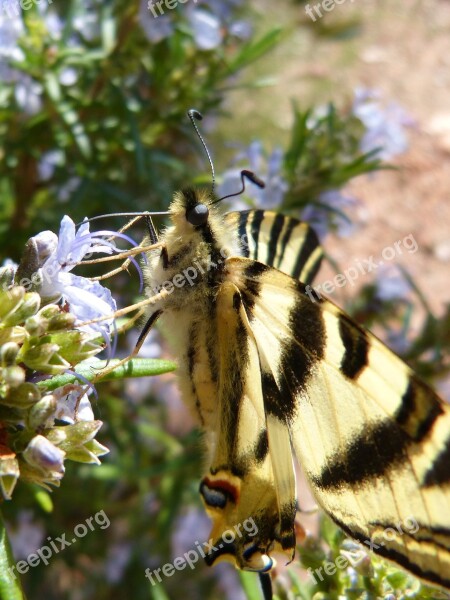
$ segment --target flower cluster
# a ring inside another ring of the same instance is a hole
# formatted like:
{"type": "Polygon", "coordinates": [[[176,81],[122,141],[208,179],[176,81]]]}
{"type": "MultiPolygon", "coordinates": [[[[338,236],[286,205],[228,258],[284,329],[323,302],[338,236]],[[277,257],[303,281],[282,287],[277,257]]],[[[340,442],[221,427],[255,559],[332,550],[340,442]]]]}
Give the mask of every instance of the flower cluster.
{"type": "MultiPolygon", "coordinates": [[[[300,218],[310,223],[322,240],[332,228],[342,236],[348,236],[353,230],[351,219],[346,216],[346,210],[354,208],[359,201],[345,193],[343,189],[348,180],[360,174],[379,168],[379,160],[387,160],[408,149],[405,127],[412,125],[412,121],[401,107],[392,103],[384,109],[380,93],[374,90],[356,89],[350,115],[340,115],[333,106],[321,107],[295,115],[291,146],[285,153],[279,146],[268,153],[258,139],[251,142],[248,147],[240,148],[234,157],[232,167],[223,173],[218,190],[219,197],[235,193],[241,187],[240,172],[242,166],[255,172],[265,183],[263,190],[249,181],[245,194],[258,208],[277,209],[285,207],[298,209],[300,218]],[[317,158],[322,159],[324,164],[317,163],[317,158]],[[324,146],[328,154],[324,155],[324,146]]],[[[232,199],[233,210],[241,210],[247,207],[239,196],[232,199]]]]}
{"type": "Polygon", "coordinates": [[[393,102],[384,107],[381,98],[381,93],[377,90],[370,90],[363,88],[357,88],[355,94],[352,109],[353,114],[364,124],[366,130],[361,140],[360,146],[363,153],[376,151],[377,156],[383,160],[389,160],[395,156],[406,151],[408,144],[405,128],[413,125],[414,121],[401,106],[393,102]]]}
{"type": "Polygon", "coordinates": [[[92,391],[90,384],[84,381],[62,385],[53,389],[52,376],[73,371],[78,363],[99,353],[109,341],[115,304],[109,291],[96,282],[70,272],[85,257],[98,252],[111,254],[115,249],[111,242],[89,232],[89,224],[83,223],[76,233],[74,224],[69,217],[63,217],[59,237],[49,231],[42,232],[28,241],[20,266],[6,265],[0,271],[0,491],[5,499],[10,499],[18,478],[45,486],[58,486],[64,474],[64,461],[68,459],[80,462],[99,463],[98,457],[106,453],[107,449],[94,439],[101,425],[101,421],[95,420],[88,396],[92,391]],[[84,322],[109,316],[100,322],[90,323],[84,322]]]}
{"type": "MultiPolygon", "coordinates": [[[[252,27],[248,21],[234,19],[234,13],[237,7],[241,4],[241,0],[228,0],[224,1],[208,0],[199,5],[195,3],[188,3],[184,5],[184,15],[195,44],[199,50],[213,50],[220,47],[224,43],[225,32],[234,37],[245,41],[252,35],[252,27]]],[[[155,8],[153,0],[141,0],[139,17],[141,25],[147,37],[151,42],[156,43],[171,36],[174,32],[176,27],[176,16],[173,11],[159,14],[155,8]]]]}

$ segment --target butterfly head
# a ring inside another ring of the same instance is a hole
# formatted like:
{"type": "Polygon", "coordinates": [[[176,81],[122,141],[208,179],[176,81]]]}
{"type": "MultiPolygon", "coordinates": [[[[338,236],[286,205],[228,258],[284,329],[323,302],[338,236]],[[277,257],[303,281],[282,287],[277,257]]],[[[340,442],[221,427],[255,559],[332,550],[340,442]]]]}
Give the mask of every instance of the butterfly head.
{"type": "Polygon", "coordinates": [[[172,220],[176,224],[180,226],[183,222],[189,231],[196,230],[207,226],[210,218],[211,206],[213,201],[210,193],[203,189],[190,187],[175,194],[169,210],[172,220]]]}

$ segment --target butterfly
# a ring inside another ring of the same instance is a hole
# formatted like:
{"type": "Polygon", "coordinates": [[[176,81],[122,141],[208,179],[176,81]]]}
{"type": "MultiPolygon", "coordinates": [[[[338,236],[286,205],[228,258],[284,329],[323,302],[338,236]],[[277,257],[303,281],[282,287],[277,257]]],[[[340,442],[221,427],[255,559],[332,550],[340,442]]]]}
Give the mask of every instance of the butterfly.
{"type": "MultiPolygon", "coordinates": [[[[299,460],[318,504],[346,534],[426,581],[450,590],[450,408],[396,355],[331,302],[312,292],[311,283],[319,268],[323,253],[313,229],[295,218],[262,209],[223,214],[219,200],[206,190],[188,188],[175,195],[168,212],[171,223],[159,238],[154,230],[150,236],[156,247],[148,252],[145,271],[148,294],[153,298],[140,341],[157,321],[164,321],[164,329],[178,357],[178,379],[182,397],[203,431],[207,467],[200,484],[200,494],[212,524],[213,550],[205,558],[209,565],[225,559],[241,569],[267,574],[274,565],[274,552],[293,560],[296,542],[294,524],[297,508],[296,484],[293,455],[299,460]],[[418,528],[407,532],[394,526],[413,518],[418,528]],[[251,532],[241,528],[248,518],[257,526],[251,532]],[[241,535],[228,535],[239,528],[241,535]],[[389,537],[382,535],[390,527],[389,537]]],[[[243,170],[241,178],[263,185],[255,175],[243,170]]]]}

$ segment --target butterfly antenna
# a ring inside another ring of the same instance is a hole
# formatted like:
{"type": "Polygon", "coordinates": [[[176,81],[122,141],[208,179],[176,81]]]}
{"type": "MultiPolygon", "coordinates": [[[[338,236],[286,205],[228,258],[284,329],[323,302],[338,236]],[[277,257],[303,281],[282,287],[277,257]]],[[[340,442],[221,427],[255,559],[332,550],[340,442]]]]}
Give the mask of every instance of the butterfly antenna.
{"type": "Polygon", "coordinates": [[[195,109],[190,109],[187,113],[190,120],[195,130],[197,135],[201,142],[203,146],[209,161],[211,169],[212,179],[212,189],[211,191],[214,195],[215,187],[215,175],[214,166],[209,151],[205,142],[196,124],[196,120],[200,121],[204,118],[201,113],[195,109]]]}
{"type": "Polygon", "coordinates": [[[90,218],[86,218],[82,221],[76,224],[77,227],[87,222],[91,222],[98,219],[116,217],[136,217],[145,218],[153,216],[162,216],[169,215],[171,211],[164,211],[152,212],[145,211],[141,212],[134,212],[112,213],[104,214],[95,216],[90,218]]]}
{"type": "Polygon", "coordinates": [[[247,179],[256,185],[260,188],[265,188],[265,183],[251,171],[247,170],[242,170],[240,174],[242,184],[242,188],[238,191],[234,193],[225,196],[216,200],[213,204],[228,198],[240,195],[245,191],[245,179],[247,179]]]}

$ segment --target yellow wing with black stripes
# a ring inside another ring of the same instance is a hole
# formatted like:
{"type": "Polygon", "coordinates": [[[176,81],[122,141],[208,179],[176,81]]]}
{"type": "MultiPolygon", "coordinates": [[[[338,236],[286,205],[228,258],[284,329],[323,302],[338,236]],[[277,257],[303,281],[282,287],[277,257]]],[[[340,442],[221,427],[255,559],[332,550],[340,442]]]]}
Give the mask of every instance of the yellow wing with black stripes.
{"type": "Polygon", "coordinates": [[[290,561],[295,547],[294,524],[296,498],[293,451],[301,462],[318,502],[337,524],[351,536],[425,580],[450,589],[450,408],[380,341],[357,325],[336,306],[317,296],[309,285],[319,266],[322,254],[316,235],[305,223],[268,211],[252,210],[222,216],[210,194],[190,188],[176,195],[170,209],[172,224],[161,237],[162,251],[149,255],[149,289],[165,288],[166,294],[153,302],[148,323],[153,323],[156,315],[165,321],[179,358],[179,377],[183,398],[204,430],[208,465],[199,490],[213,522],[214,551],[207,556],[207,563],[226,558],[241,568],[263,572],[272,568],[272,552],[283,552],[290,561]],[[405,527],[414,520],[418,528],[405,527]]]}
{"type": "Polygon", "coordinates": [[[323,252],[316,234],[308,224],[276,212],[264,210],[249,210],[240,212],[232,212],[225,215],[225,225],[237,231],[242,256],[250,258],[276,268],[306,284],[310,284],[320,268],[323,252]]]}
{"type": "MultiPolygon", "coordinates": [[[[244,311],[260,360],[260,378],[266,416],[288,429],[291,442],[321,506],[342,529],[380,555],[397,563],[427,581],[450,588],[450,408],[398,358],[376,338],[358,326],[331,302],[308,296],[303,284],[271,268],[247,259],[235,258],[228,261],[228,267],[242,294],[244,311]],[[417,531],[403,526],[413,521],[417,523],[417,531]],[[389,528],[390,536],[383,534],[389,528]]],[[[273,464],[287,460],[286,455],[271,451],[269,438],[269,453],[273,464]]]]}

